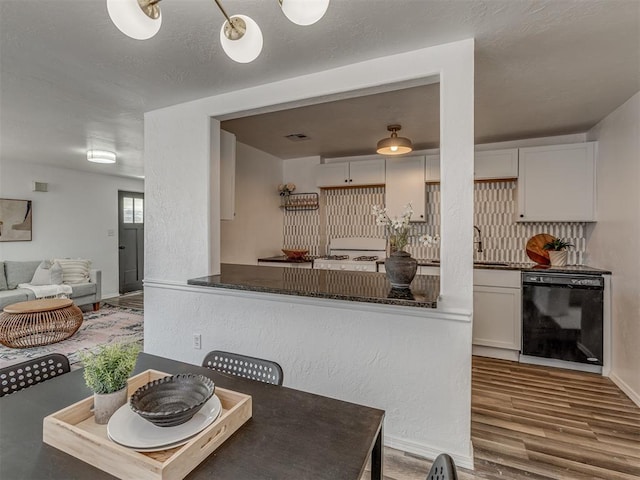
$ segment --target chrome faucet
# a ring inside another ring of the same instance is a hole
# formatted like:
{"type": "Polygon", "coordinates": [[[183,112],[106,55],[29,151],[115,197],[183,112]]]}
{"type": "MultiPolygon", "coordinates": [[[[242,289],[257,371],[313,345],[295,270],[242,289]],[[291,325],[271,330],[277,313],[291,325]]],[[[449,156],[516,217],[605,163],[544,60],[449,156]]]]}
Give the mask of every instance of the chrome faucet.
{"type": "Polygon", "coordinates": [[[478,240],[476,241],[474,241],[474,245],[477,244],[477,253],[483,253],[481,231],[478,227],[474,225],[474,229],[477,230],[478,234],[478,240]]]}

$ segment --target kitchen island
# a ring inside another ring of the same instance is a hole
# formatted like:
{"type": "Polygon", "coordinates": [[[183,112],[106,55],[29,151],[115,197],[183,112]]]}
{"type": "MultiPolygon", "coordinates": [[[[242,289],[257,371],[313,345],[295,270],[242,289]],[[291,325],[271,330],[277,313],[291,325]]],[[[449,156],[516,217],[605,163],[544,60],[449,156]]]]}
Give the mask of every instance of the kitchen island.
{"type": "Polygon", "coordinates": [[[428,308],[436,308],[439,291],[439,276],[417,275],[408,290],[393,290],[385,274],[349,271],[282,268],[247,265],[221,264],[221,275],[208,276],[187,280],[189,285],[308,297],[392,305],[428,308]]]}

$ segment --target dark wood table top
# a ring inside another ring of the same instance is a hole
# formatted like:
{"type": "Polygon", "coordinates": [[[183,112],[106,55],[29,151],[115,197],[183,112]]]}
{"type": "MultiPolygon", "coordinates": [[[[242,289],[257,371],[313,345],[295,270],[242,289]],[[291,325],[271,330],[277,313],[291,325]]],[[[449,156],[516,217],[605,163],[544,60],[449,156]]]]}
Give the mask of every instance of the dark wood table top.
{"type": "MultiPolygon", "coordinates": [[[[221,387],[253,395],[253,417],[193,471],[187,478],[225,480],[276,479],[358,480],[365,469],[367,459],[381,430],[385,411],[299,391],[225,375],[200,367],[147,354],[140,353],[135,374],[151,368],[171,373],[194,372],[206,374],[221,387]]],[[[112,476],[42,442],[42,422],[44,417],[90,395],[82,377],[82,370],[77,370],[7,396],[0,398],[0,478],[4,480],[25,479],[106,479],[112,476]]]]}

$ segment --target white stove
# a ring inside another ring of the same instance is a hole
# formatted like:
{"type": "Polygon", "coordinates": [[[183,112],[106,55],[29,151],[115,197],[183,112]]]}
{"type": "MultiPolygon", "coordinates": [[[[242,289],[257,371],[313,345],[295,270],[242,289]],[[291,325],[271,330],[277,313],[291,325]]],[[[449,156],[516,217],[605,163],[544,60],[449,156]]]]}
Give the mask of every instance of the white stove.
{"type": "Polygon", "coordinates": [[[330,242],[329,249],[329,255],[315,259],[313,266],[314,269],[374,272],[377,272],[377,260],[384,260],[386,253],[385,249],[386,243],[385,239],[367,238],[359,238],[351,237],[334,239],[330,242]]]}

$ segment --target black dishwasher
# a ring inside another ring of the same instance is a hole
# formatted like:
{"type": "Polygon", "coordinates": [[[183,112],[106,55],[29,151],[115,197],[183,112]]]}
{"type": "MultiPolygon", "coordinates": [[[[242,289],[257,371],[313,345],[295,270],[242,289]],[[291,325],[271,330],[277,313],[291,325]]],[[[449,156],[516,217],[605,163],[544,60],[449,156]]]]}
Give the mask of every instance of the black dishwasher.
{"type": "Polygon", "coordinates": [[[526,272],[522,274],[522,350],[521,361],[533,363],[541,363],[601,373],[603,362],[603,308],[604,280],[601,275],[590,275],[526,272]],[[550,362],[536,362],[535,359],[550,359],[550,362]]]}

